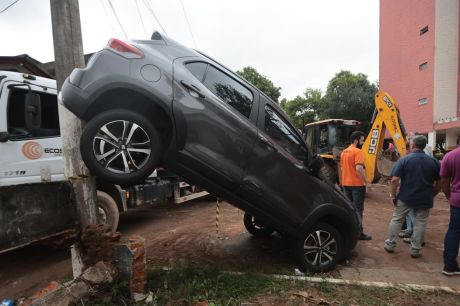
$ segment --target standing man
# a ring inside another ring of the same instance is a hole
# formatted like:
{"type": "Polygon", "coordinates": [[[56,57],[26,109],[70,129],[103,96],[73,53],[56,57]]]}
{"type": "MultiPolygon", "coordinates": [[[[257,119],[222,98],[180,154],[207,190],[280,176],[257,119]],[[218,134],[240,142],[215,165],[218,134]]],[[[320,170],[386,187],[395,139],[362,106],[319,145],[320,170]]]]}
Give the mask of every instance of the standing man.
{"type": "Polygon", "coordinates": [[[389,225],[388,234],[388,238],[385,242],[384,249],[388,252],[392,253],[395,249],[398,232],[401,228],[403,222],[410,210],[413,209],[414,213],[413,233],[411,237],[411,244],[410,253],[413,258],[420,257],[424,235],[429,215],[429,211],[433,206],[433,197],[440,191],[439,163],[436,159],[432,158],[425,154],[424,149],[427,143],[427,138],[422,135],[418,135],[413,138],[412,150],[411,153],[398,160],[392,172],[391,189],[390,197],[395,205],[392,218],[389,225]],[[399,193],[396,193],[400,183],[399,193]]]}
{"type": "Polygon", "coordinates": [[[460,269],[456,259],[459,252],[460,230],[460,146],[444,156],[441,166],[441,173],[440,171],[442,189],[450,203],[450,221],[447,233],[446,232],[444,243],[444,268],[442,273],[448,276],[456,275],[460,275],[460,269]]]}
{"type": "MultiPolygon", "coordinates": [[[[341,153],[340,161],[342,177],[341,180],[344,192],[348,198],[352,201],[355,208],[359,213],[362,221],[363,216],[365,192],[366,192],[366,186],[369,185],[365,176],[364,167],[363,168],[364,162],[363,155],[361,148],[364,142],[364,133],[360,131],[354,131],[350,137],[351,145],[341,153]]],[[[364,234],[361,221],[361,233],[359,239],[362,240],[371,240],[372,236],[364,234]]]]}

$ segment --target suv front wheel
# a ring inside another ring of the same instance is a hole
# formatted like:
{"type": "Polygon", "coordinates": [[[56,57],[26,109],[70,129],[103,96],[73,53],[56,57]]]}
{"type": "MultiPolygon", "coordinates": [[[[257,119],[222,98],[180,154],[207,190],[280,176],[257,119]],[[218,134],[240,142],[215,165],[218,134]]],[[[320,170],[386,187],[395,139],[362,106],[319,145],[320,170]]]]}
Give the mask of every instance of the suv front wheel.
{"type": "Polygon", "coordinates": [[[258,219],[247,213],[245,213],[244,216],[244,224],[249,233],[250,233],[256,237],[261,238],[267,237],[271,235],[274,231],[275,230],[264,223],[264,222],[258,219]]]}
{"type": "Polygon", "coordinates": [[[112,183],[122,185],[132,185],[141,182],[151,174],[157,165],[161,157],[162,147],[159,136],[153,124],[143,116],[139,114],[128,110],[121,109],[117,109],[102,113],[91,119],[87,124],[82,134],[80,148],[82,158],[86,165],[95,176],[112,183]]]}
{"type": "Polygon", "coordinates": [[[308,271],[316,273],[330,271],[335,267],[342,257],[343,249],[343,241],[342,237],[335,227],[325,223],[319,223],[311,229],[305,232],[301,239],[295,245],[295,251],[300,267],[302,271],[308,271]]]}

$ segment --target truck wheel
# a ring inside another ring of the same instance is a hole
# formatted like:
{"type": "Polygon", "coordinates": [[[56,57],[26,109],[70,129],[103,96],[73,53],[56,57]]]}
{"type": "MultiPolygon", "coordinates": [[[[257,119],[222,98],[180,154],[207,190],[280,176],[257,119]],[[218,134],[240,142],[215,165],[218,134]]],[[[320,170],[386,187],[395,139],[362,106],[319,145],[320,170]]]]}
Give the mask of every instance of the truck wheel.
{"type": "Polygon", "coordinates": [[[106,193],[102,191],[97,191],[98,204],[97,209],[98,224],[104,224],[108,226],[112,232],[115,232],[118,226],[119,218],[119,212],[118,208],[114,199],[106,193]]]}
{"type": "Polygon", "coordinates": [[[117,109],[102,113],[91,119],[87,124],[82,134],[81,138],[80,149],[82,158],[86,165],[94,175],[106,181],[123,186],[133,185],[146,179],[154,170],[160,160],[162,149],[160,138],[153,124],[143,116],[137,113],[127,110],[117,109]]]}
{"type": "Polygon", "coordinates": [[[294,248],[294,252],[298,260],[301,271],[309,271],[315,273],[331,271],[342,257],[343,251],[343,240],[336,228],[328,224],[323,223],[319,223],[311,229],[305,232],[303,236],[295,242],[294,248]]]}
{"type": "Polygon", "coordinates": [[[250,233],[256,237],[261,238],[270,236],[274,231],[275,230],[268,226],[262,221],[257,219],[251,215],[245,212],[244,217],[244,224],[249,233],[250,233]]]}
{"type": "Polygon", "coordinates": [[[338,183],[337,174],[337,172],[333,166],[327,163],[324,163],[323,167],[320,170],[320,178],[332,184],[334,184],[338,183]]]}

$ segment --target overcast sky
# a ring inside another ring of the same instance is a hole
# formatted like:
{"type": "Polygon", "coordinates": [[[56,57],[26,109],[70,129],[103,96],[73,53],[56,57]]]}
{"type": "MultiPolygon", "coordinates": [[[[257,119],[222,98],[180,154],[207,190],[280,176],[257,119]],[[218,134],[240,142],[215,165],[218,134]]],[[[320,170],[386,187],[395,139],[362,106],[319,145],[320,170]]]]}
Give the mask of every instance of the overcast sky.
{"type": "MultiPolygon", "coordinates": [[[[328,81],[340,70],[366,74],[371,82],[377,81],[378,77],[379,0],[198,0],[110,0],[128,39],[149,39],[153,30],[165,31],[169,36],[185,45],[199,49],[235,71],[251,65],[281,88],[282,97],[290,99],[303,93],[306,88],[326,89],[328,81]],[[195,42],[188,27],[181,1],[189,21],[195,42]],[[149,4],[161,25],[155,19],[145,2],[149,4]]],[[[49,0],[21,0],[0,15],[0,55],[17,55],[25,53],[42,62],[54,60],[49,0]]],[[[108,0],[79,0],[84,51],[90,53],[101,49],[111,37],[125,38],[108,0]]],[[[10,0],[0,0],[0,11],[14,1],[10,0]]]]}

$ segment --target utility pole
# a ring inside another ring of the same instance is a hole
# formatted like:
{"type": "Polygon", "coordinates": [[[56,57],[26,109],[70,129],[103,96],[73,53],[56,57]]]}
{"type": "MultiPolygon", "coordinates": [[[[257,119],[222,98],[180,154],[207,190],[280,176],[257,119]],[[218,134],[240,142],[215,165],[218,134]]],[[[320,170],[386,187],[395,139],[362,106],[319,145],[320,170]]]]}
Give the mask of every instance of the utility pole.
{"type": "MultiPolygon", "coordinates": [[[[83,230],[87,225],[97,223],[96,205],[97,203],[97,193],[95,179],[89,175],[89,171],[81,159],[79,147],[82,128],[82,122],[62,105],[59,104],[59,115],[60,127],[63,149],[64,172],[66,177],[70,179],[75,195],[80,226],[83,230]]],[[[60,91],[65,80],[70,74],[74,68],[80,68],[85,67],[78,0],[50,0],[55,58],[55,71],[58,91],[60,91]]],[[[81,272],[82,268],[79,251],[74,245],[72,248],[72,262],[74,277],[78,276],[81,272]]]]}

